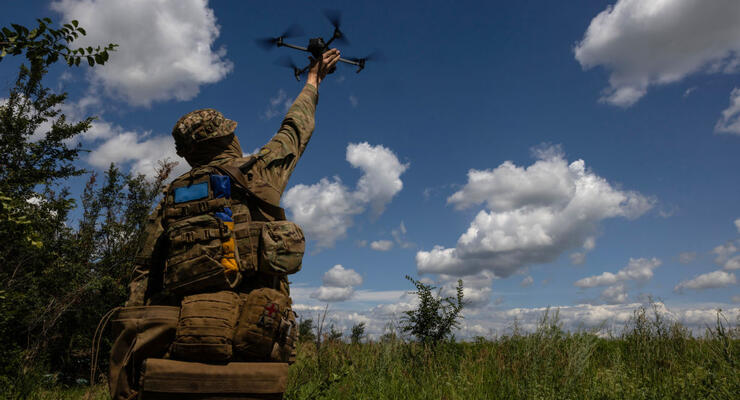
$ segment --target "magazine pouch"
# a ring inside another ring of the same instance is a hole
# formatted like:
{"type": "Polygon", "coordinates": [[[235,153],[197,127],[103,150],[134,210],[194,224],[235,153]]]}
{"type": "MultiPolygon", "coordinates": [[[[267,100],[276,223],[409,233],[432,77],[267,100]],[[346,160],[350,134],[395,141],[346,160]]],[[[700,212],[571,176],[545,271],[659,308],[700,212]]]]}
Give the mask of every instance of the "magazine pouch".
{"type": "Polygon", "coordinates": [[[223,363],[229,361],[232,356],[232,340],[234,336],[239,312],[240,298],[236,293],[229,291],[214,292],[187,296],[183,299],[174,342],[171,349],[172,358],[180,360],[223,363]]]}

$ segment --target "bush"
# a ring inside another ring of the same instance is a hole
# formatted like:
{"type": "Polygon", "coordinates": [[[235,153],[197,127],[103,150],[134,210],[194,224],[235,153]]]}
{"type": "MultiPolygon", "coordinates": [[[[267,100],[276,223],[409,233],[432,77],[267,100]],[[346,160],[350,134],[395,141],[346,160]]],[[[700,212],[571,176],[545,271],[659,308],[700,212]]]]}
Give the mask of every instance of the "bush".
{"type": "Polygon", "coordinates": [[[456,288],[456,297],[441,297],[440,291],[435,296],[431,292],[437,287],[425,284],[407,275],[406,279],[412,282],[418,290],[410,293],[416,294],[420,300],[416,309],[405,312],[401,322],[403,332],[411,334],[421,343],[435,345],[444,340],[451,338],[453,329],[458,328],[462,317],[460,314],[465,304],[463,300],[463,283],[460,279],[456,288]]]}

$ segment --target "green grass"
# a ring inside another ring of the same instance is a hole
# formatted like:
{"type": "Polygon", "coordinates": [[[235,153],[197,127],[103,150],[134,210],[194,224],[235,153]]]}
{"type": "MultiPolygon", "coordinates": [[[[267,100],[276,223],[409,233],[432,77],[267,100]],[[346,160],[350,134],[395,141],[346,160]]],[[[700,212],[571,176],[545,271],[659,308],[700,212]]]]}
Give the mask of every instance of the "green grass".
{"type": "MultiPolygon", "coordinates": [[[[725,324],[719,324],[701,337],[694,337],[682,326],[651,317],[643,310],[637,310],[635,317],[619,336],[600,337],[588,332],[568,333],[561,331],[556,318],[545,316],[537,332],[526,334],[516,333],[491,340],[480,339],[474,342],[443,343],[433,348],[399,340],[353,344],[340,342],[304,343],[299,346],[297,362],[291,367],[286,399],[619,399],[740,399],[740,337],[738,328],[728,329],[725,324]]],[[[82,399],[87,388],[78,388],[36,390],[31,399],[82,399]]],[[[106,388],[101,384],[95,388],[90,399],[107,399],[106,388]]]]}
{"type": "Polygon", "coordinates": [[[291,368],[287,399],[560,399],[740,399],[740,343],[737,328],[729,331],[721,324],[701,338],[692,337],[680,324],[669,324],[660,319],[649,319],[645,310],[638,310],[632,322],[619,337],[603,338],[587,332],[565,333],[558,327],[557,317],[549,319],[545,316],[537,332],[525,335],[515,334],[491,340],[479,340],[473,343],[444,343],[434,348],[398,341],[353,345],[340,342],[325,343],[318,348],[313,342],[300,346],[297,363],[291,368]]]}

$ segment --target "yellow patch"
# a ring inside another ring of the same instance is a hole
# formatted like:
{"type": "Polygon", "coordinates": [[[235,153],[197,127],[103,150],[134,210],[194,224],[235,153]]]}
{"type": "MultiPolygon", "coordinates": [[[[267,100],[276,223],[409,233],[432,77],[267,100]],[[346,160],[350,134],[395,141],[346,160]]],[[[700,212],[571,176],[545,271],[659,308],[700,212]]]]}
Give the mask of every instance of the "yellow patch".
{"type": "Polygon", "coordinates": [[[262,157],[270,153],[270,149],[268,148],[262,148],[258,154],[261,158],[262,157]]]}

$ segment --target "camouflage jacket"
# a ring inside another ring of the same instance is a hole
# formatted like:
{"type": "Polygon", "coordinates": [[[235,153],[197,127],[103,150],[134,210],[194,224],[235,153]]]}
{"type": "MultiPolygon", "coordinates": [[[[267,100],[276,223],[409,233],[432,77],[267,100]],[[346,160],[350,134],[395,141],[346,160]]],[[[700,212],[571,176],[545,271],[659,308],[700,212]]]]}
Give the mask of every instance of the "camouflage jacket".
{"type": "MultiPolygon", "coordinates": [[[[256,161],[246,174],[245,178],[249,185],[249,190],[266,202],[274,206],[279,206],[281,196],[294,169],[298,160],[304,152],[313,132],[315,111],[318,100],[318,92],[314,86],[307,84],[296,99],[283,120],[280,129],[268,143],[260,149],[256,161]]],[[[162,221],[162,206],[161,202],[150,216],[146,229],[146,238],[136,257],[127,306],[155,304],[170,304],[175,301],[162,293],[162,281],[165,258],[166,259],[162,221]]],[[[269,221],[274,219],[269,211],[258,203],[240,202],[234,198],[234,215],[248,213],[253,221],[269,221]]],[[[289,294],[287,277],[281,278],[279,282],[275,282],[273,277],[258,274],[242,284],[244,290],[266,286],[275,287],[285,294],[289,294]]],[[[233,157],[215,157],[215,163],[239,166],[245,163],[249,158],[233,157]]]]}

